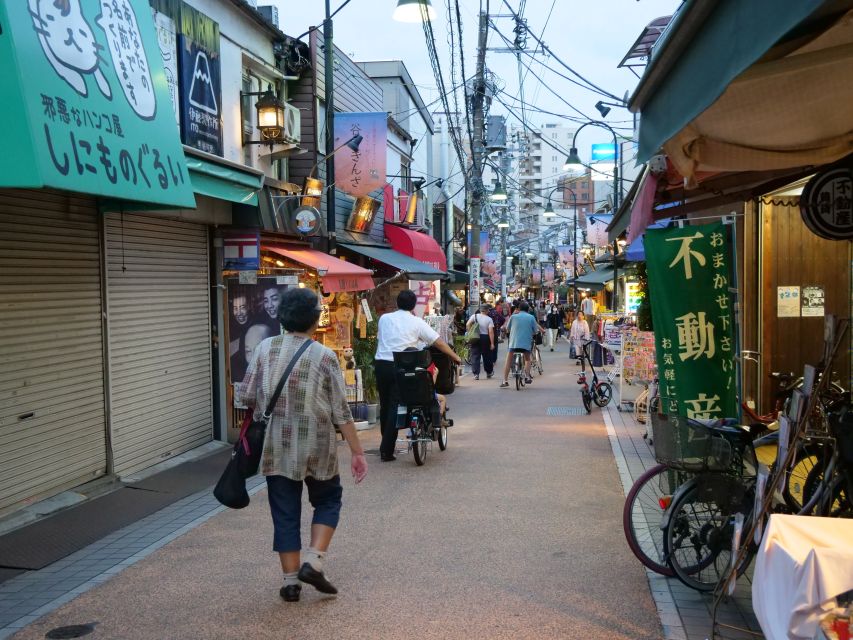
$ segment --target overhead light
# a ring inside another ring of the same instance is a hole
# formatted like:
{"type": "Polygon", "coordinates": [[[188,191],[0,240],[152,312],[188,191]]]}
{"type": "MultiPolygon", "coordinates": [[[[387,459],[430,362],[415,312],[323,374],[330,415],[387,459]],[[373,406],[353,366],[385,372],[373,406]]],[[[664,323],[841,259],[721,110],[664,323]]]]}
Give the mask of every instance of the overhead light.
{"type": "Polygon", "coordinates": [[[502,229],[506,229],[510,227],[509,223],[506,221],[501,221],[496,224],[497,228],[502,229]]]}
{"type": "Polygon", "coordinates": [[[501,183],[498,179],[494,191],[489,195],[490,200],[495,201],[505,201],[508,199],[508,195],[501,183]]]}
{"type": "Polygon", "coordinates": [[[602,101],[598,101],[595,105],[595,107],[600,113],[602,118],[605,118],[612,109],[602,101]]]}
{"type": "Polygon", "coordinates": [[[363,140],[363,136],[359,134],[356,134],[344,144],[354,152],[358,151],[361,143],[363,140]]]}
{"type": "Polygon", "coordinates": [[[571,147],[570,152],[563,166],[563,171],[582,171],[584,167],[582,162],[578,154],[578,151],[576,147],[571,147]]]}
{"type": "Polygon", "coordinates": [[[543,213],[543,218],[551,219],[556,217],[557,215],[555,212],[550,199],[549,199],[546,207],[543,213]]]}
{"type": "Polygon", "coordinates": [[[430,1],[431,0],[399,0],[393,14],[393,19],[400,22],[413,23],[417,23],[434,20],[437,14],[430,1]]]}

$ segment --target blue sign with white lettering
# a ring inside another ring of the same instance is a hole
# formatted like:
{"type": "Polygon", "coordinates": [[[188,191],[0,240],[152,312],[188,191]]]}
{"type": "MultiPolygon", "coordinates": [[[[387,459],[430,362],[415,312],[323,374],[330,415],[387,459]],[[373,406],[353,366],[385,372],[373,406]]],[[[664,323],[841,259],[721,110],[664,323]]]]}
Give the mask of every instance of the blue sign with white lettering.
{"type": "Polygon", "coordinates": [[[615,147],[611,142],[606,144],[592,144],[591,162],[615,161],[616,154],[615,147]]]}

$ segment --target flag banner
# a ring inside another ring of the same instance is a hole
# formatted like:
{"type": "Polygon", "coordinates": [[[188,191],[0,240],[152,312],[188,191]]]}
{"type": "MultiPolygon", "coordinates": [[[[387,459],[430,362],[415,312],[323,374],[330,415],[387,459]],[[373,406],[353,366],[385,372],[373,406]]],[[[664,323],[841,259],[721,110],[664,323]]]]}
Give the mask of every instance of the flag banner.
{"type": "Polygon", "coordinates": [[[531,271],[531,281],[533,285],[540,285],[542,281],[542,272],[541,268],[533,268],[531,271]]]}
{"type": "Polygon", "coordinates": [[[552,265],[548,265],[543,267],[543,277],[544,283],[549,285],[553,284],[555,277],[555,267],[552,265]]]}
{"type": "Polygon", "coordinates": [[[556,247],[558,259],[563,265],[567,267],[574,264],[574,251],[572,246],[565,245],[561,245],[556,247]]]}
{"type": "Polygon", "coordinates": [[[499,267],[499,258],[497,253],[491,252],[485,253],[481,264],[481,271],[483,278],[485,284],[494,287],[500,286],[501,280],[501,275],[499,267]]]}
{"type": "MultiPolygon", "coordinates": [[[[481,257],[490,252],[491,247],[490,242],[489,235],[488,231],[481,231],[480,236],[480,247],[479,256],[474,257],[481,257]]],[[[467,242],[467,246],[471,246],[472,237],[470,229],[466,236],[467,242]]]]}
{"type": "Polygon", "coordinates": [[[731,258],[728,228],[720,223],[668,229],[649,229],[644,237],[661,395],[670,402],[666,410],[697,419],[705,419],[736,416],[736,389],[734,327],[731,296],[729,291],[731,258]]]}
{"type": "Polygon", "coordinates": [[[338,150],[334,157],[336,186],[342,191],[354,197],[370,195],[375,190],[382,189],[386,182],[387,124],[387,114],[383,112],[373,112],[353,113],[344,112],[334,114],[334,149],[338,148],[357,136],[363,137],[356,151],[346,146],[338,150]]]}

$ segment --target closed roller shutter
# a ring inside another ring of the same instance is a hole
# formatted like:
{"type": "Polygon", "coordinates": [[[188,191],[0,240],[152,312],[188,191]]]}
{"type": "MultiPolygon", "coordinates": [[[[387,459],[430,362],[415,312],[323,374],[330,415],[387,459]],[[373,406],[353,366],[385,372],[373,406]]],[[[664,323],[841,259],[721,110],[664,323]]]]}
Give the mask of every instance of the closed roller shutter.
{"type": "Polygon", "coordinates": [[[0,190],[0,471],[0,512],[37,497],[46,497],[106,473],[105,416],[98,211],[92,198],[48,191],[0,190]]]}
{"type": "Polygon", "coordinates": [[[128,475],[212,440],[212,376],[209,268],[207,227],[201,225],[135,214],[110,214],[106,217],[108,333],[110,365],[110,399],[114,471],[119,475],[128,475]]]}

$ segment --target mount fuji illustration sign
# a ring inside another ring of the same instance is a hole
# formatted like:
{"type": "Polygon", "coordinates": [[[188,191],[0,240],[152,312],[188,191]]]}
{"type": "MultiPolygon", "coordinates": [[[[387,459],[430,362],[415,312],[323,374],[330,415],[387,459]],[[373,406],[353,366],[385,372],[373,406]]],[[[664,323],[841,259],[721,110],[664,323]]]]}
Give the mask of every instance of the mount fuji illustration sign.
{"type": "Polygon", "coordinates": [[[218,24],[184,4],[181,9],[182,28],[179,37],[180,65],[181,69],[180,98],[182,139],[185,144],[211,154],[222,155],[223,150],[221,114],[221,81],[218,24]]]}

